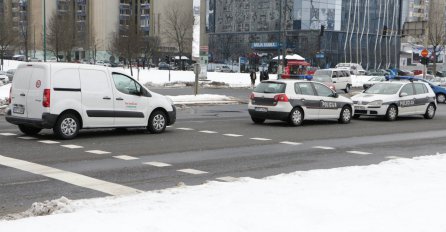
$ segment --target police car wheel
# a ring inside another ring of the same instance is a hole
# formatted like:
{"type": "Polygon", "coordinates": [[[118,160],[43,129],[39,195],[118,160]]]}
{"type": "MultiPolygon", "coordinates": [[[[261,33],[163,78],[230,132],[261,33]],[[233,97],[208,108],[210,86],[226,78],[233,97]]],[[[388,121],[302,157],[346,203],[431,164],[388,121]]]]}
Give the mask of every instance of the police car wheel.
{"type": "Polygon", "coordinates": [[[446,98],[445,94],[440,94],[442,93],[439,94],[436,96],[438,104],[439,103],[445,103],[446,102],[446,98]]]}
{"type": "Polygon", "coordinates": [[[427,106],[426,112],[424,116],[424,118],[429,119],[433,119],[435,115],[436,109],[434,105],[435,104],[429,104],[428,108],[427,106]]]}
{"type": "Polygon", "coordinates": [[[256,124],[261,124],[265,122],[265,119],[261,118],[259,118],[251,117],[252,121],[256,124]]]}
{"type": "Polygon", "coordinates": [[[390,105],[387,110],[385,117],[388,121],[392,121],[396,120],[396,119],[398,115],[398,110],[396,106],[394,105],[390,105]]]}
{"type": "Polygon", "coordinates": [[[338,121],[343,124],[347,124],[350,123],[352,117],[352,113],[350,108],[346,106],[345,105],[341,111],[340,116],[338,121]]]}
{"type": "Polygon", "coordinates": [[[294,108],[291,112],[289,117],[289,121],[291,125],[295,126],[299,126],[302,125],[303,121],[303,111],[299,108],[294,108]]]}
{"type": "Polygon", "coordinates": [[[349,93],[351,89],[350,85],[347,85],[345,89],[344,88],[345,93],[349,93]]]}

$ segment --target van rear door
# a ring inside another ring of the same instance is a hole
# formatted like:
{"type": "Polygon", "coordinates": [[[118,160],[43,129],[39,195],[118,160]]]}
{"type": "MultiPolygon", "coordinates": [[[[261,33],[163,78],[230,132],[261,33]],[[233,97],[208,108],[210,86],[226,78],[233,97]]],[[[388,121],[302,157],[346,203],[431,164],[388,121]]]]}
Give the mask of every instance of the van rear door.
{"type": "Polygon", "coordinates": [[[33,68],[28,66],[24,66],[17,69],[15,75],[15,79],[14,77],[12,86],[11,95],[11,106],[12,110],[11,115],[17,117],[28,117],[27,98],[29,87],[31,76],[32,76],[33,68]]]}
{"type": "Polygon", "coordinates": [[[27,99],[27,109],[28,113],[27,117],[34,119],[41,119],[44,112],[50,111],[43,106],[43,101],[44,89],[47,88],[48,83],[46,70],[42,67],[38,67],[34,66],[32,69],[32,74],[30,79],[29,77],[29,85],[27,99]]]}

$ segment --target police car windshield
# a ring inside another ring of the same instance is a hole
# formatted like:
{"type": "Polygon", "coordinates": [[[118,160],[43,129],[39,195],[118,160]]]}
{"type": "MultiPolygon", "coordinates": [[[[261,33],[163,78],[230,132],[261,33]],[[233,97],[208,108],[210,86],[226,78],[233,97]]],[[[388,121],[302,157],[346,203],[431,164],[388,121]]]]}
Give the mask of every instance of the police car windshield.
{"type": "Polygon", "coordinates": [[[314,76],[313,79],[313,81],[322,82],[331,82],[331,78],[327,75],[328,76],[323,76],[317,75],[319,76],[314,76]]]}
{"type": "Polygon", "coordinates": [[[259,93],[285,93],[286,84],[285,83],[269,82],[263,82],[265,83],[260,83],[254,90],[254,92],[259,93]]]}
{"type": "Polygon", "coordinates": [[[401,83],[377,83],[365,91],[364,93],[371,94],[380,94],[389,95],[396,94],[403,84],[401,83]]]}
{"type": "Polygon", "coordinates": [[[330,77],[332,72],[327,70],[318,70],[314,73],[314,77],[319,76],[328,76],[330,77]]]}

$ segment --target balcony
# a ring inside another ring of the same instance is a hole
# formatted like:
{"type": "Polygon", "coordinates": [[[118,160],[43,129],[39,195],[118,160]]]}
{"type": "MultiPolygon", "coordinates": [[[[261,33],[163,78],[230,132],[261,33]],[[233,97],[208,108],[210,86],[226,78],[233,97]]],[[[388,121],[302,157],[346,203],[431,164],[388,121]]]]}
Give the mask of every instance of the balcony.
{"type": "Polygon", "coordinates": [[[141,6],[141,9],[150,9],[150,3],[143,3],[139,6],[141,6]]]}

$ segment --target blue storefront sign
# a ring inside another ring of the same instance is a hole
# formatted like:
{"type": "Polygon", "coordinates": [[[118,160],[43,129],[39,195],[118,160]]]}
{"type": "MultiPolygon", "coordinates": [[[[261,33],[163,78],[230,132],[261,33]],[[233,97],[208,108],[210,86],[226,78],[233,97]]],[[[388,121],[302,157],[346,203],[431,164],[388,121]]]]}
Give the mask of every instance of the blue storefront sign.
{"type": "Polygon", "coordinates": [[[252,49],[278,49],[280,47],[280,43],[274,42],[259,42],[255,43],[252,43],[251,46],[252,49]]]}

